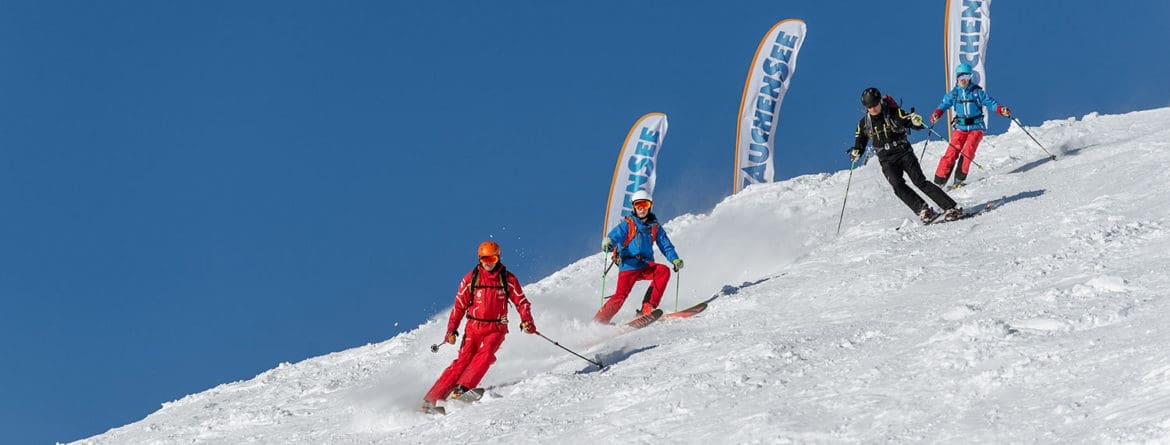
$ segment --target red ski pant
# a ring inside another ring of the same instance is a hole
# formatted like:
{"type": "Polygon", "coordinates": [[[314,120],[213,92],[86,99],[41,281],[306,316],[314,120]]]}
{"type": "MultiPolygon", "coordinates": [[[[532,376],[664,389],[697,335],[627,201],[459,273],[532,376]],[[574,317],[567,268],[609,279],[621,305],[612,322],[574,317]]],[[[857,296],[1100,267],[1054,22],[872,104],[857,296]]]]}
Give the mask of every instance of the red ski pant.
{"type": "Polygon", "coordinates": [[[474,329],[474,326],[483,322],[469,321],[457,358],[446,368],[432,387],[424,396],[424,400],[434,403],[445,399],[456,385],[461,385],[468,388],[475,388],[496,359],[495,355],[504,340],[506,333],[498,330],[489,325],[488,329],[474,329]]]}
{"type": "Polygon", "coordinates": [[[959,170],[955,173],[955,180],[960,181],[966,180],[971,163],[975,156],[976,151],[984,135],[984,130],[973,130],[969,131],[954,131],[948,146],[936,169],[935,182],[940,185],[945,184],[960,154],[963,156],[959,166],[959,170]]]}
{"type": "Polygon", "coordinates": [[[662,264],[650,263],[647,267],[637,270],[626,270],[619,273],[615,292],[606,302],[595,315],[594,321],[601,323],[609,323],[620,309],[637,281],[651,280],[649,305],[657,308],[670,278],[670,268],[662,264]]]}

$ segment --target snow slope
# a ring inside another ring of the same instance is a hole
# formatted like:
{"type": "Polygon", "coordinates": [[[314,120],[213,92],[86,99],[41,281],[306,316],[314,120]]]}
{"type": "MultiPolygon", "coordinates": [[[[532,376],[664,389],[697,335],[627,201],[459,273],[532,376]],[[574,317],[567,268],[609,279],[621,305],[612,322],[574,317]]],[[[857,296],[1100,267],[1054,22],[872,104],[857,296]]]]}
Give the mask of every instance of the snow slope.
{"type": "MultiPolygon", "coordinates": [[[[601,254],[583,259],[527,287],[538,328],[549,337],[613,365],[603,373],[536,336],[512,332],[483,383],[494,394],[475,405],[449,403],[449,416],[435,417],[414,412],[424,392],[455,354],[453,346],[432,354],[427,347],[442,338],[447,314],[387,341],[280,366],[250,380],[226,384],[170,402],[144,419],[78,443],[571,443],[998,442],[1113,442],[1170,441],[1170,280],[1170,205],[1165,168],[1170,162],[1170,109],[1052,121],[1028,129],[1060,158],[1053,162],[1017,128],[984,140],[970,186],[951,194],[968,208],[996,198],[1002,205],[974,219],[921,227],[888,188],[876,161],[854,171],[842,233],[834,234],[849,172],[809,176],[753,187],[719,204],[710,214],[678,216],[666,226],[687,265],[681,276],[680,308],[713,297],[709,310],[696,318],[665,322],[622,336],[587,321],[599,305],[601,254]]],[[[924,166],[931,172],[944,146],[932,142],[924,166]]],[[[662,305],[675,307],[674,281],[662,305]]],[[[618,317],[632,317],[633,302],[618,317]]]]}

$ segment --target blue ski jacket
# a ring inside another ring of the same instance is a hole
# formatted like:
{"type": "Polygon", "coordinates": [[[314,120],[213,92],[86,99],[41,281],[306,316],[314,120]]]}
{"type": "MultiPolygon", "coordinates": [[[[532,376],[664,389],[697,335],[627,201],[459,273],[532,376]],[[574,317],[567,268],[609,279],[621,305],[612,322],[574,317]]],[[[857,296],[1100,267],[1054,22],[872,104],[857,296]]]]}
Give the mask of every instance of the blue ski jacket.
{"type": "Polygon", "coordinates": [[[670,263],[679,258],[665,230],[660,227],[654,214],[649,213],[645,222],[635,216],[628,216],[622,219],[607,235],[618,252],[621,271],[645,269],[654,259],[653,245],[657,244],[658,248],[666,257],[670,263]],[[629,232],[629,224],[626,219],[628,218],[633,221],[636,233],[627,247],[625,241],[629,232]],[[659,226],[657,230],[656,239],[651,239],[652,226],[659,226]]]}
{"type": "Polygon", "coordinates": [[[936,110],[945,110],[953,106],[955,115],[953,119],[953,128],[960,131],[986,130],[985,117],[983,113],[983,107],[987,107],[990,111],[998,112],[998,101],[991,97],[979,86],[971,82],[966,88],[956,85],[944,95],[936,110]]]}

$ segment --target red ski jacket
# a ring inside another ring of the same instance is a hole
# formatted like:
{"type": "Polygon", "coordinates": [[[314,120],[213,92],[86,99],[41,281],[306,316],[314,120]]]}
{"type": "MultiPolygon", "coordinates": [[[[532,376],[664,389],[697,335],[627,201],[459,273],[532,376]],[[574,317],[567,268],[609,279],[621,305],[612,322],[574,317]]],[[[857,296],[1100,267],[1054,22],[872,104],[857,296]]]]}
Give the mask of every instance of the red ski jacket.
{"type": "Polygon", "coordinates": [[[453,332],[457,329],[465,315],[468,319],[468,330],[508,332],[507,325],[508,301],[515,305],[522,321],[533,323],[530,305],[515,275],[509,272],[499,263],[491,272],[477,265],[475,270],[467,273],[460,282],[453,309],[449,318],[448,333],[453,332]],[[501,270],[507,277],[506,293],[500,277],[501,270]],[[472,283],[473,275],[477,275],[476,283],[472,283]]]}

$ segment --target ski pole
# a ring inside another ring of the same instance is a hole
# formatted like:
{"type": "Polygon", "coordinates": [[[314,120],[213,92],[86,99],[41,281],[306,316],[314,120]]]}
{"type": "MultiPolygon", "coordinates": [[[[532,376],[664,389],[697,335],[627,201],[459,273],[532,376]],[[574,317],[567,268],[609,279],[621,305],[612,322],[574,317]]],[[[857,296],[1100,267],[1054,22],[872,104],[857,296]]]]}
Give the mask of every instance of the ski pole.
{"type": "Polygon", "coordinates": [[[604,299],[606,284],[606,280],[608,269],[605,265],[608,263],[608,255],[603,255],[603,270],[602,279],[601,294],[600,296],[603,301],[604,299]]]}
{"type": "Polygon", "coordinates": [[[923,146],[922,151],[919,157],[919,160],[922,160],[925,154],[926,149],[930,139],[931,133],[935,124],[937,121],[936,122],[931,124],[931,126],[927,128],[931,131],[927,133],[925,141],[923,146]]]}
{"type": "Polygon", "coordinates": [[[609,260],[608,254],[605,261],[609,264],[603,270],[602,280],[601,299],[604,301],[606,298],[605,292],[606,282],[606,277],[608,273],[615,263],[609,260]]]}
{"type": "MultiPolygon", "coordinates": [[[[431,345],[431,351],[434,352],[438,352],[440,347],[442,347],[443,344],[447,344],[447,338],[443,338],[443,341],[431,345]]],[[[459,337],[459,331],[456,330],[454,334],[455,334],[456,337],[459,337]]]]}
{"type": "Polygon", "coordinates": [[[1018,119],[1013,116],[1012,115],[1011,120],[1015,122],[1019,128],[1025,132],[1040,148],[1048,154],[1053,161],[1054,161],[1058,158],[1046,149],[1037,139],[1030,134],[1018,119]]]}
{"type": "MultiPolygon", "coordinates": [[[[981,170],[984,170],[984,167],[972,158],[971,163],[981,170]]],[[[960,155],[962,155],[962,148],[955,145],[948,140],[948,145],[955,148],[960,151],[960,155]]],[[[932,129],[930,129],[930,133],[936,134],[934,135],[943,140],[943,135],[939,134],[932,129]]]]}
{"type": "Polygon", "coordinates": [[[675,307],[674,309],[677,313],[678,309],[679,290],[681,279],[681,270],[676,270],[676,292],[675,307]]]}
{"type": "Polygon", "coordinates": [[[839,235],[844,213],[847,200],[848,193],[851,185],[851,180],[853,171],[856,164],[856,159],[853,159],[851,163],[850,171],[848,176],[847,185],[843,202],[840,216],[839,221],[837,228],[837,235],[839,235]]]}
{"type": "Polygon", "coordinates": [[[591,360],[561,345],[557,342],[550,339],[538,331],[534,331],[534,333],[564,350],[592,364],[596,366],[600,369],[604,367],[600,360],[596,361],[591,360]]]}

